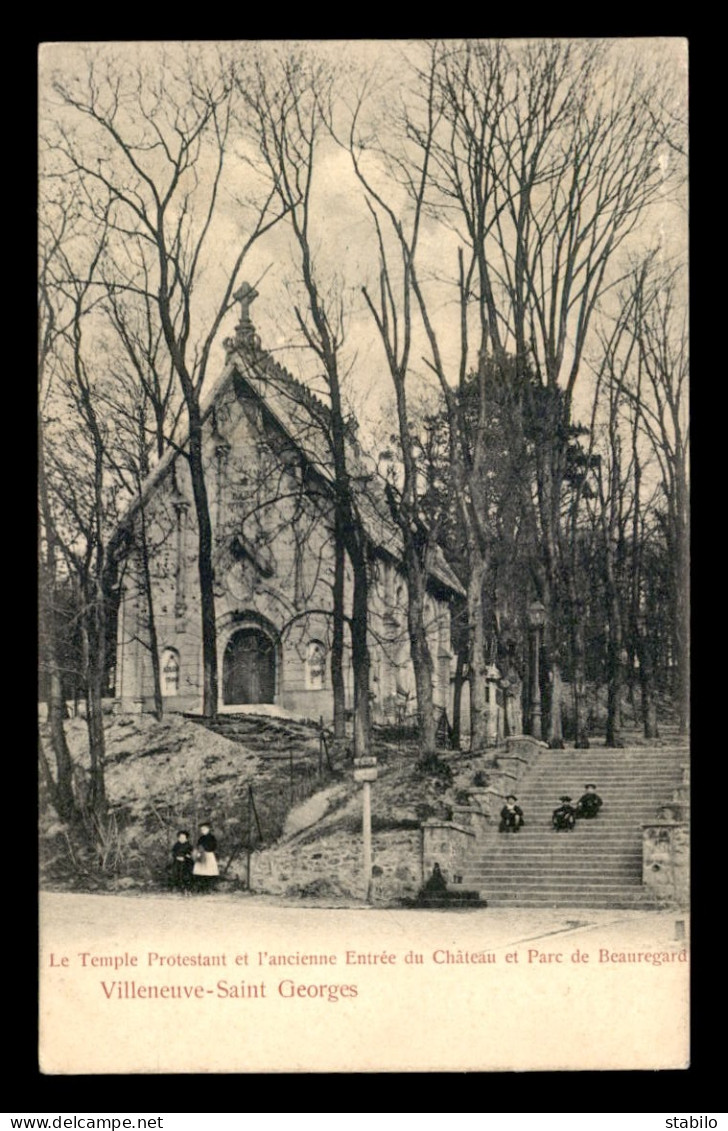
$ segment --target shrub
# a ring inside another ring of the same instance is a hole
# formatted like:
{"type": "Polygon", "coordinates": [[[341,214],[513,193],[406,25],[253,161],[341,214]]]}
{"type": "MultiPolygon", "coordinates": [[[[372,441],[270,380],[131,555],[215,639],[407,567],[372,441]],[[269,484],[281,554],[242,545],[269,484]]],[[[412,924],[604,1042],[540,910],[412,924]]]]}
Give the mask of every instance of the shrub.
{"type": "Polygon", "coordinates": [[[420,759],[415,766],[415,775],[421,778],[432,778],[445,788],[451,785],[453,780],[453,772],[450,764],[444,761],[436,754],[431,754],[420,759]]]}

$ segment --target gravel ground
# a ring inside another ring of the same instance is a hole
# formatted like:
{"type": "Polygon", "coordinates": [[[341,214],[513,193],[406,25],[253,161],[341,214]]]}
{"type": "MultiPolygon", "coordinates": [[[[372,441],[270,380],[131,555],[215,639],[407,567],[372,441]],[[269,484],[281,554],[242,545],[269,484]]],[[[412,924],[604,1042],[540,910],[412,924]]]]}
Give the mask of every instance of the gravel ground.
{"type": "Polygon", "coordinates": [[[412,928],[420,938],[438,935],[444,930],[467,938],[476,933],[481,946],[509,948],[525,941],[564,936],[571,940],[587,940],[603,947],[657,948],[678,949],[685,946],[690,924],[684,912],[624,911],[565,909],[477,909],[470,911],[378,909],[351,902],[337,904],[240,894],[201,896],[185,899],[175,894],[88,895],[47,892],[40,896],[41,934],[58,945],[68,945],[81,936],[97,941],[118,940],[121,927],[124,939],[137,941],[151,934],[170,931],[181,940],[189,934],[221,937],[238,932],[241,924],[255,924],[257,930],[286,928],[292,930],[324,926],[333,931],[350,926],[358,931],[389,930],[407,935],[412,928]]]}

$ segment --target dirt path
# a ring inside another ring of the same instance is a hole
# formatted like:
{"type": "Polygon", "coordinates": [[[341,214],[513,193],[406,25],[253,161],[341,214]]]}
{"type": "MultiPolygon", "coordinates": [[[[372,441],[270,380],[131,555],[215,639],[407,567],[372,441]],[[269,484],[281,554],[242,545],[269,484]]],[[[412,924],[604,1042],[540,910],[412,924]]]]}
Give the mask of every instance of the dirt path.
{"type": "Polygon", "coordinates": [[[86,939],[113,941],[114,945],[130,945],[161,935],[173,934],[178,943],[194,938],[236,938],[254,926],[257,931],[311,932],[319,937],[322,925],[336,933],[345,928],[355,936],[383,931],[399,936],[416,935],[422,945],[445,934],[455,937],[477,934],[483,946],[506,947],[528,940],[556,936],[591,936],[601,947],[624,943],[675,948],[684,945],[688,925],[686,914],[679,912],[661,912],[496,909],[463,912],[378,909],[352,903],[335,906],[300,900],[287,902],[271,897],[240,894],[203,896],[185,899],[175,894],[125,895],[42,892],[40,896],[41,940],[67,946],[86,939]]]}
{"type": "Polygon", "coordinates": [[[286,818],[282,833],[283,838],[287,838],[315,824],[324,817],[334,799],[346,794],[347,788],[338,784],[326,788],[314,794],[303,802],[291,809],[286,818]]]}

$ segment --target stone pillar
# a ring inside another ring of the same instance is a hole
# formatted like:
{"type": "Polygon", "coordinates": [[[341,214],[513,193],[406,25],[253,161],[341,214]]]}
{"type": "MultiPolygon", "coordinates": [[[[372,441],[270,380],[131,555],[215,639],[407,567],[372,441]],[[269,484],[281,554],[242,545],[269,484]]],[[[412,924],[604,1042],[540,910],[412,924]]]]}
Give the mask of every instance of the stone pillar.
{"type": "Polygon", "coordinates": [[[500,673],[497,667],[491,663],[486,670],[486,686],[487,714],[486,727],[487,741],[489,745],[497,745],[502,734],[501,709],[498,702],[498,694],[500,679],[500,673]]]}
{"type": "Polygon", "coordinates": [[[442,873],[448,883],[459,882],[466,868],[470,852],[475,842],[475,833],[469,829],[453,822],[433,819],[422,823],[422,882],[425,883],[432,873],[435,863],[439,864],[442,873]]]}
{"type": "Polygon", "coordinates": [[[217,540],[221,540],[224,534],[224,525],[226,500],[227,462],[231,447],[229,443],[221,437],[215,449],[216,463],[215,531],[217,540]]]}
{"type": "Polygon", "coordinates": [[[452,721],[452,706],[450,702],[450,673],[452,657],[450,642],[451,631],[450,620],[450,607],[446,606],[439,611],[438,651],[437,662],[437,675],[439,686],[440,700],[448,715],[448,719],[452,721]]]}

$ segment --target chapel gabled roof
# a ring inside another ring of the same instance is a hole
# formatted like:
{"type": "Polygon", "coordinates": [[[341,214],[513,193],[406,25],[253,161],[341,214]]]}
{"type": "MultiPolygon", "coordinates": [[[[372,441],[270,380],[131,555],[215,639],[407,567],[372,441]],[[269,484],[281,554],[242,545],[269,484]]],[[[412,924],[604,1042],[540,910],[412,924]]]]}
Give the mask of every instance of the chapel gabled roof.
{"type": "MultiPolygon", "coordinates": [[[[297,380],[266,351],[239,343],[229,351],[229,362],[241,378],[258,396],[308,462],[334,487],[333,460],[327,437],[330,409],[307,386],[297,380]]],[[[348,469],[353,488],[354,499],[365,531],[373,546],[392,560],[401,561],[403,554],[402,534],[391,516],[384,491],[384,483],[373,462],[354,438],[349,436],[347,444],[348,469]]],[[[447,562],[439,546],[435,546],[430,571],[431,579],[458,595],[465,596],[463,586],[447,562]]]]}
{"type": "MultiPolygon", "coordinates": [[[[222,373],[203,400],[200,416],[203,422],[208,418],[226,390],[239,379],[251,390],[312,468],[332,487],[334,483],[333,460],[327,436],[330,418],[330,408],[307,386],[295,378],[262,347],[248,314],[251,290],[244,285],[235,297],[244,295],[242,316],[234,337],[225,340],[226,363],[222,373]]],[[[375,549],[392,560],[401,562],[403,555],[402,534],[391,516],[384,491],[384,484],[373,462],[351,434],[347,441],[347,462],[356,505],[366,534],[375,549]]],[[[463,586],[447,562],[439,546],[435,546],[430,572],[431,580],[459,596],[465,596],[463,586]]],[[[187,441],[186,434],[175,449],[170,449],[148,477],[142,488],[142,498],[146,499],[156,483],[160,482],[187,441]]],[[[139,504],[138,497],[131,505],[124,518],[132,517],[139,504]]]]}

